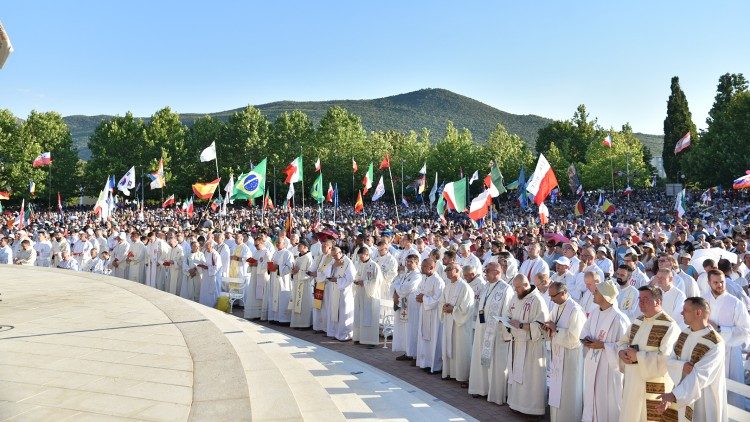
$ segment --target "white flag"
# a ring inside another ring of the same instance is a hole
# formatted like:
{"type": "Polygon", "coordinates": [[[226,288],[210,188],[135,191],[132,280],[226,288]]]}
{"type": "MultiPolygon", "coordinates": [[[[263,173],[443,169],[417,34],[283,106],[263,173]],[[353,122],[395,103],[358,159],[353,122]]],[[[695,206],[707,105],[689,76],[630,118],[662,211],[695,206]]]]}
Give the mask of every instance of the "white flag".
{"type": "Polygon", "coordinates": [[[226,214],[226,209],[228,204],[233,204],[233,200],[231,199],[231,195],[233,191],[234,187],[234,177],[232,173],[228,182],[224,189],[225,193],[222,205],[224,214],[226,214]]]}
{"type": "Polygon", "coordinates": [[[472,175],[469,181],[469,185],[470,185],[475,181],[479,179],[479,174],[477,169],[472,175]]]}
{"type": "Polygon", "coordinates": [[[373,202],[378,200],[379,198],[383,196],[385,192],[384,181],[382,174],[381,176],[375,190],[373,194],[372,199],[373,202]]]}
{"type": "Polygon", "coordinates": [[[430,203],[431,207],[433,205],[436,199],[437,192],[438,188],[438,173],[436,172],[434,183],[429,195],[430,203]]]}
{"type": "Polygon", "coordinates": [[[289,189],[286,198],[287,200],[291,200],[294,197],[295,193],[294,184],[292,183],[289,184],[289,189]]]}
{"type": "Polygon", "coordinates": [[[200,155],[200,161],[203,162],[211,161],[216,159],[216,151],[215,140],[212,144],[203,150],[200,155]]]}
{"type": "Polygon", "coordinates": [[[420,170],[419,173],[423,175],[425,175],[427,170],[426,167],[426,161],[423,166],[420,170]]]}
{"type": "Polygon", "coordinates": [[[133,166],[119,181],[117,185],[117,189],[123,192],[124,195],[129,196],[130,192],[129,190],[135,188],[135,181],[136,177],[135,172],[135,167],[133,166]]]}

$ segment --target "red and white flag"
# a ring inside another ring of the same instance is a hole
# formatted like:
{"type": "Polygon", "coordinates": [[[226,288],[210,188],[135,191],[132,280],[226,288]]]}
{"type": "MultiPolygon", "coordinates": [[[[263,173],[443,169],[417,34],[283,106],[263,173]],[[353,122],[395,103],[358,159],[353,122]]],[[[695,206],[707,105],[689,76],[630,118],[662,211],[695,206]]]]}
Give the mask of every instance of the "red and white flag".
{"type": "Polygon", "coordinates": [[[356,173],[358,170],[358,166],[353,157],[352,160],[352,165],[353,173],[356,173]]]}
{"type": "Polygon", "coordinates": [[[558,186],[558,182],[554,173],[547,159],[541,154],[540,154],[533,176],[527,184],[527,191],[534,196],[534,201],[537,206],[541,205],[553,189],[558,186]]]}
{"type": "Polygon", "coordinates": [[[320,158],[318,158],[315,163],[315,170],[316,172],[320,172],[321,170],[321,165],[320,158]]]}
{"type": "Polygon", "coordinates": [[[603,139],[602,144],[602,145],[611,148],[612,146],[612,139],[610,135],[608,135],[603,139]]]}
{"type": "Polygon", "coordinates": [[[683,136],[677,143],[674,151],[675,155],[681,152],[691,145],[691,133],[689,132],[683,136]]]}
{"type": "Polygon", "coordinates": [[[489,188],[471,201],[469,211],[469,216],[472,220],[476,221],[482,219],[488,213],[488,209],[492,202],[492,197],[489,188]]]}
{"type": "Polygon", "coordinates": [[[544,225],[548,223],[549,221],[549,211],[547,207],[543,202],[539,206],[538,212],[539,214],[540,224],[544,225]]]}
{"type": "Polygon", "coordinates": [[[38,156],[34,159],[32,163],[33,167],[38,167],[50,165],[52,161],[50,152],[44,152],[38,156]]]}
{"type": "Polygon", "coordinates": [[[170,206],[175,204],[175,198],[174,194],[172,194],[163,202],[162,207],[162,208],[166,208],[170,206]]]}
{"type": "Polygon", "coordinates": [[[333,202],[334,190],[332,185],[329,181],[329,186],[326,197],[326,201],[331,203],[333,202]]]}

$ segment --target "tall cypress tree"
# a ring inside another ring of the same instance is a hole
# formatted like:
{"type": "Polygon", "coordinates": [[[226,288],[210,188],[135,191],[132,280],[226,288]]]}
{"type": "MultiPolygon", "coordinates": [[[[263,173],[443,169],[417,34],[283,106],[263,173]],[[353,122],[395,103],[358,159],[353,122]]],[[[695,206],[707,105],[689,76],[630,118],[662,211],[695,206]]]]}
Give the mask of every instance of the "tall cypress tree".
{"type": "Polygon", "coordinates": [[[668,180],[676,182],[682,182],[678,179],[681,172],[680,161],[681,157],[674,154],[674,149],[678,140],[684,136],[687,132],[691,133],[693,143],[697,137],[696,125],[693,122],[686,97],[679,84],[679,78],[675,75],[671,81],[671,93],[667,105],[667,115],[664,121],[664,146],[662,155],[664,167],[668,180]]]}

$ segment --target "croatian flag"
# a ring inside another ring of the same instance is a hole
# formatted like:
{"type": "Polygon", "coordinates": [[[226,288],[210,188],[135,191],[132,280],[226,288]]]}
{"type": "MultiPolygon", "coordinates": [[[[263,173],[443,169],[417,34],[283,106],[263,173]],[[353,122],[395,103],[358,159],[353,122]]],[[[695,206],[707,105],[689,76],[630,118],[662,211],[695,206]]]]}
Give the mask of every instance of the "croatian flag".
{"type": "Polygon", "coordinates": [[[602,144],[602,145],[607,147],[610,148],[612,147],[612,139],[610,135],[608,135],[603,139],[602,144]]]}
{"type": "Polygon", "coordinates": [[[36,157],[33,161],[32,165],[35,167],[47,166],[51,164],[52,161],[50,152],[43,152],[43,153],[36,157]]]}
{"type": "Polygon", "coordinates": [[[689,132],[683,136],[677,143],[674,151],[675,155],[681,152],[691,145],[691,133],[689,132]]]}

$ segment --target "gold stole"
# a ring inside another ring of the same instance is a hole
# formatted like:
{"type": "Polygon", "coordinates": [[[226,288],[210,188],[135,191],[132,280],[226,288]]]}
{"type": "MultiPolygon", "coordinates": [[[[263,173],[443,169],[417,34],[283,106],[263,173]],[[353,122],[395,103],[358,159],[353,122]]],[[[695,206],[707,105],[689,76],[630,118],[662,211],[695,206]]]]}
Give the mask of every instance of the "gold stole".
{"type": "MultiPolygon", "coordinates": [[[[229,278],[237,278],[239,274],[239,268],[240,262],[236,260],[230,260],[230,266],[228,274],[229,278]]],[[[242,246],[241,244],[236,247],[233,256],[237,257],[241,257],[242,246]]]]}
{"type": "MultiPolygon", "coordinates": [[[[316,281],[313,294],[314,300],[313,306],[319,310],[322,308],[322,304],[324,296],[325,288],[325,281],[316,281]]],[[[331,255],[326,255],[321,257],[321,261],[316,271],[318,274],[325,269],[332,259],[331,255]]]]}

